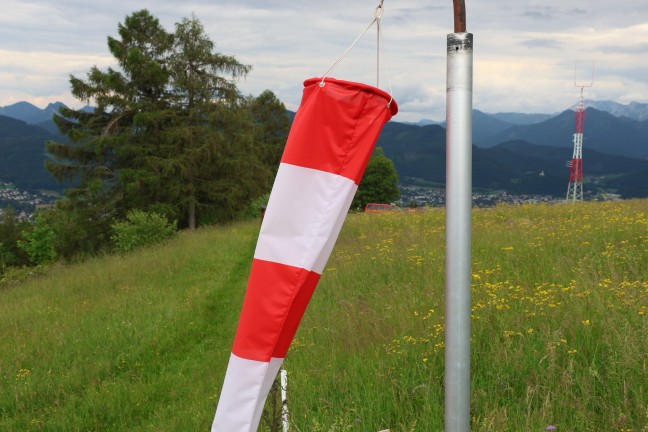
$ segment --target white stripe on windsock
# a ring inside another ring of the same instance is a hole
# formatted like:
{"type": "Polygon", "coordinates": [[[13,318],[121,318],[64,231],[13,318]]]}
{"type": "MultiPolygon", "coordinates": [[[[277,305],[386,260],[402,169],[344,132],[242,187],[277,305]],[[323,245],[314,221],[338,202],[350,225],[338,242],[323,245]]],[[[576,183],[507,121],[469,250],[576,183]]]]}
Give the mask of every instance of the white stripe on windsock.
{"type": "Polygon", "coordinates": [[[282,163],[279,168],[264,218],[254,257],[263,260],[301,268],[321,274],[334,246],[357,188],[353,181],[345,177],[318,170],[282,163]]]}
{"type": "Polygon", "coordinates": [[[231,354],[215,417],[211,428],[211,432],[226,432],[230,431],[243,432],[256,432],[263,410],[266,397],[281,366],[283,359],[273,359],[269,362],[250,360],[244,359],[231,354]]]}
{"type": "Polygon", "coordinates": [[[252,425],[259,424],[263,411],[268,393],[269,393],[272,386],[284,360],[283,358],[271,358],[270,362],[262,383],[260,394],[254,413],[252,425]]]}

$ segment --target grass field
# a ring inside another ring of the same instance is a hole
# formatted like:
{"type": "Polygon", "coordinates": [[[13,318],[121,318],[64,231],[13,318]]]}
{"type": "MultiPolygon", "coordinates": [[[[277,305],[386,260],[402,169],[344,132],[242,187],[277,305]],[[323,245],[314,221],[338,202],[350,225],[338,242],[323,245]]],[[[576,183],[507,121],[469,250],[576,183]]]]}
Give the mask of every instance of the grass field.
{"type": "MultiPolygon", "coordinates": [[[[108,256],[69,266],[59,265],[26,282],[0,285],[0,431],[207,431],[212,420],[240,309],[259,225],[256,221],[183,233],[163,245],[123,256],[108,256]]],[[[472,431],[545,431],[550,424],[560,431],[648,431],[648,200],[558,205],[507,206],[474,210],[472,284],[472,431]]],[[[292,431],[443,431],[444,211],[350,214],[286,360],[292,431]]]]}

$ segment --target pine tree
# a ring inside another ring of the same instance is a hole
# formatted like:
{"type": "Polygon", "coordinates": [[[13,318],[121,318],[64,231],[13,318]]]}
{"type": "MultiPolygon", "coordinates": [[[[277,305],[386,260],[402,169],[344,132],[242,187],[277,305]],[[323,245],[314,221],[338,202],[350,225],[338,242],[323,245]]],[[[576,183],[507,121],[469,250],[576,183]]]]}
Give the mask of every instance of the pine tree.
{"type": "MultiPolygon", "coordinates": [[[[70,143],[49,143],[48,149],[56,158],[46,166],[59,181],[68,181],[72,186],[59,206],[60,211],[88,213],[95,226],[88,232],[101,232],[104,237],[112,220],[123,218],[131,208],[157,212],[179,222],[180,227],[195,227],[198,221],[224,221],[232,219],[249,201],[266,192],[270,186],[273,167],[253,124],[255,120],[249,104],[270,110],[280,110],[285,117],[285,109],[271,93],[259,98],[243,98],[237,89],[236,80],[246,76],[252,67],[240,63],[234,58],[216,52],[201,23],[194,17],[177,22],[174,33],[168,33],[148,11],[142,10],[129,15],[118,27],[119,38],[108,37],[108,47],[120,68],[101,70],[93,66],[85,79],[70,77],[73,96],[94,107],[94,111],[63,109],[56,121],[59,127],[70,139],[70,143]]],[[[282,134],[277,125],[277,137],[282,134]]]]}
{"type": "Polygon", "coordinates": [[[290,123],[285,106],[271,91],[265,90],[257,98],[247,98],[246,103],[252,117],[255,139],[261,146],[261,156],[264,162],[276,170],[278,167],[281,156],[288,134],[290,123]]]}
{"type": "MultiPolygon", "coordinates": [[[[59,128],[69,139],[68,143],[49,142],[47,148],[55,159],[46,163],[47,169],[61,182],[66,182],[71,186],[66,192],[64,199],[57,203],[57,210],[68,214],[57,219],[81,222],[83,226],[78,228],[78,235],[71,242],[86,245],[81,252],[94,253],[108,237],[110,220],[125,214],[127,203],[125,198],[133,187],[132,183],[124,185],[121,176],[133,174],[155,147],[159,133],[158,125],[150,121],[149,113],[169,109],[165,96],[169,76],[164,64],[174,39],[147,10],[143,10],[126,17],[124,24],[119,24],[118,31],[121,39],[108,38],[108,48],[122,70],[110,68],[104,71],[92,66],[85,80],[70,76],[71,94],[81,101],[95,107],[92,111],[63,108],[54,120],[59,128]]],[[[138,173],[138,194],[154,195],[159,189],[159,180],[146,173],[138,173]]]]}

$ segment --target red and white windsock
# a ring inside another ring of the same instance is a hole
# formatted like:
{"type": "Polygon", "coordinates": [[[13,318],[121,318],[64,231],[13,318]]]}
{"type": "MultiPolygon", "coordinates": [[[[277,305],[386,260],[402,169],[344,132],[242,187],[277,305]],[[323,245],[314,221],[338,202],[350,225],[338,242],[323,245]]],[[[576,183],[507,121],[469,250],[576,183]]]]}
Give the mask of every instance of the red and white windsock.
{"type": "Polygon", "coordinates": [[[383,125],[397,112],[397,105],[387,93],[368,85],[332,79],[313,78],[306,81],[302,100],[291,129],[265,214],[255,252],[239,323],[211,432],[256,432],[258,427],[266,398],[332,250],[383,125]]]}

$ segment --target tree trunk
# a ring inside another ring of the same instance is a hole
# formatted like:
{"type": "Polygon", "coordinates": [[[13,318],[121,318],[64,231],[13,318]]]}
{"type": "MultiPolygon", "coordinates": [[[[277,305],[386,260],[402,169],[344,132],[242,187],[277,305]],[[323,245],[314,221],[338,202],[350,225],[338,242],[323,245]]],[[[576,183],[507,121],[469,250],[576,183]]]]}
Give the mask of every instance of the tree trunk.
{"type": "Polygon", "coordinates": [[[195,201],[191,200],[189,204],[188,213],[188,228],[193,231],[196,227],[195,208],[195,201]]]}

